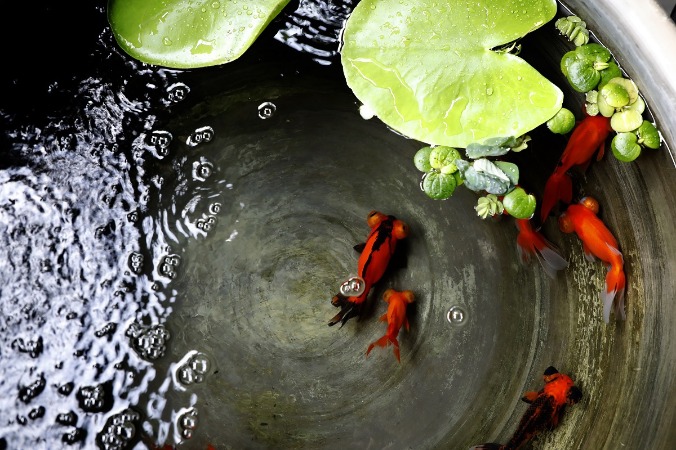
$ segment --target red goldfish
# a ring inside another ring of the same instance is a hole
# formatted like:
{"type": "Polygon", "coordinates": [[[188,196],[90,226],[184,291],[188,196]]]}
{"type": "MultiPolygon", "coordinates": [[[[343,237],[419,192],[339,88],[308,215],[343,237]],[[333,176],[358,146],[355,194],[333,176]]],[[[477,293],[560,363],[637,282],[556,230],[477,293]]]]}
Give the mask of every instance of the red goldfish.
{"type": "Polygon", "coordinates": [[[575,232],[582,241],[585,255],[588,260],[594,260],[594,255],[605,262],[609,267],[606,277],[605,291],[600,292],[603,303],[603,316],[605,323],[609,322],[610,312],[614,308],[615,316],[625,320],[624,303],[624,296],[626,280],[623,268],[623,257],[615,238],[602,221],[597,217],[598,207],[598,202],[590,197],[585,197],[577,204],[570,205],[566,211],[559,217],[559,228],[566,233],[575,232]]]}
{"type": "Polygon", "coordinates": [[[407,237],[409,230],[407,225],[393,216],[376,211],[371,211],[367,217],[367,224],[372,228],[365,243],[354,247],[361,252],[358,262],[358,276],[364,280],[364,292],[358,296],[347,297],[341,294],[335,295],[332,300],[332,305],[341,307],[341,311],[329,321],[329,327],[339,322],[343,324],[350,318],[356,315],[360,307],[366,299],[373,285],[379,281],[385,272],[396,247],[397,241],[407,237]]]}
{"type": "Polygon", "coordinates": [[[532,391],[524,393],[522,400],[530,404],[522,418],[516,431],[507,444],[503,445],[491,443],[474,446],[471,450],[516,450],[521,448],[540,432],[546,430],[550,430],[556,427],[560,421],[566,406],[577,403],[583,397],[580,389],[576,387],[570,377],[557,371],[554,367],[550,366],[545,371],[543,376],[545,383],[544,388],[538,392],[532,391]]]}
{"type": "Polygon", "coordinates": [[[540,233],[533,229],[532,225],[529,219],[516,219],[516,225],[519,231],[517,238],[517,248],[520,258],[523,263],[528,263],[534,254],[545,271],[551,278],[555,278],[557,271],[566,268],[568,264],[566,260],[556,251],[554,246],[540,233]]]}
{"type": "Polygon", "coordinates": [[[387,322],[387,331],[382,337],[369,345],[366,352],[367,356],[375,346],[384,347],[392,344],[394,347],[394,355],[400,363],[400,354],[399,343],[397,339],[400,330],[404,325],[409,331],[409,323],[406,314],[407,305],[414,301],[414,295],[412,291],[396,291],[393,289],[387,289],[383,295],[383,300],[388,303],[388,310],[379,320],[387,322]]]}
{"type": "Polygon", "coordinates": [[[540,214],[540,218],[543,223],[555,205],[560,201],[570,204],[572,198],[572,180],[566,172],[575,166],[586,166],[591,160],[594,153],[598,148],[597,162],[603,157],[606,138],[611,130],[610,119],[600,115],[595,116],[586,116],[575,128],[553,173],[549,178],[545,186],[540,214]]]}

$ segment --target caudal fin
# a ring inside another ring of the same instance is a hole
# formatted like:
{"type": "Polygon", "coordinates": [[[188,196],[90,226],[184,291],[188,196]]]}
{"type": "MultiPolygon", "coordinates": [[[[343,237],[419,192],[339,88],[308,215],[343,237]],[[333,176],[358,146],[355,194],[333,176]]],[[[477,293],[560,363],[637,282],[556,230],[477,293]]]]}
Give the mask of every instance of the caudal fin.
{"type": "Polygon", "coordinates": [[[558,252],[553,244],[546,239],[542,234],[534,230],[529,231],[521,230],[517,238],[517,249],[519,253],[521,261],[525,263],[529,262],[532,254],[536,256],[540,264],[550,278],[555,278],[557,271],[567,268],[568,263],[558,252]]]}
{"type": "Polygon", "coordinates": [[[366,352],[367,357],[375,346],[381,347],[385,347],[391,343],[394,347],[394,355],[400,363],[400,354],[399,343],[397,338],[391,338],[385,335],[380,338],[369,345],[366,352]]]}
{"type": "Polygon", "coordinates": [[[549,178],[545,186],[544,191],[540,215],[541,221],[544,223],[550,212],[559,201],[569,204],[572,199],[572,180],[565,172],[555,171],[549,178]]]}
{"type": "Polygon", "coordinates": [[[622,320],[626,320],[624,297],[625,292],[626,278],[622,266],[612,265],[609,270],[606,276],[606,286],[605,290],[601,292],[601,296],[603,303],[603,316],[605,323],[609,322],[611,309],[614,311],[615,317],[622,320]]]}

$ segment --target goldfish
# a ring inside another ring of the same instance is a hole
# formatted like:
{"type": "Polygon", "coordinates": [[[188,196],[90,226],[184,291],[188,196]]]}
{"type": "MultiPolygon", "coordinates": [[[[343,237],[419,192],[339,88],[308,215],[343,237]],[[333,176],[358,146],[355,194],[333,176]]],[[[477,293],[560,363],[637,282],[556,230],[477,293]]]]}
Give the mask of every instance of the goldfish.
{"type": "Polygon", "coordinates": [[[623,257],[615,238],[603,222],[597,216],[599,208],[596,200],[591,197],[584,197],[579,203],[570,205],[567,209],[559,218],[559,226],[562,232],[569,233],[575,232],[582,241],[585,257],[592,262],[595,256],[605,262],[608,267],[606,278],[605,290],[601,290],[601,299],[603,303],[603,316],[605,323],[609,322],[610,313],[612,308],[617,318],[625,319],[624,304],[624,298],[626,279],[623,267],[623,257]]]}
{"type": "Polygon", "coordinates": [[[546,239],[541,233],[532,228],[531,219],[515,219],[516,225],[519,231],[517,238],[517,250],[523,264],[528,263],[533,255],[535,255],[546,273],[552,278],[556,278],[556,272],[567,267],[568,263],[556,250],[553,244],[546,239]]]}
{"type": "Polygon", "coordinates": [[[399,343],[397,338],[401,328],[405,326],[408,332],[409,328],[409,323],[406,314],[407,305],[414,301],[414,296],[413,292],[409,290],[403,291],[396,291],[393,289],[387,289],[383,295],[383,300],[388,303],[388,308],[386,313],[381,316],[380,321],[387,321],[387,331],[383,336],[369,345],[366,352],[367,357],[375,346],[384,347],[392,345],[395,356],[400,363],[400,352],[399,343]]]}
{"type": "Polygon", "coordinates": [[[408,225],[391,215],[387,215],[375,210],[369,213],[367,217],[367,223],[371,229],[365,243],[355,246],[355,250],[361,252],[358,261],[358,276],[364,280],[364,290],[359,296],[346,296],[339,293],[334,296],[331,301],[334,306],[341,306],[341,311],[328,322],[330,327],[339,322],[343,324],[350,318],[355,316],[366,299],[371,289],[383,276],[395,251],[398,241],[407,237],[409,232],[408,225]]]}
{"type": "Polygon", "coordinates": [[[603,158],[605,142],[611,130],[610,119],[601,115],[595,116],[586,116],[575,128],[560,158],[554,171],[547,181],[545,186],[540,214],[540,220],[544,223],[550,212],[559,201],[569,204],[572,199],[572,180],[567,173],[573,166],[581,166],[586,167],[592,159],[594,153],[598,148],[597,161],[603,158]]]}
{"type": "Polygon", "coordinates": [[[507,444],[503,445],[492,443],[482,444],[473,447],[469,450],[516,450],[521,448],[540,432],[554,429],[560,421],[566,406],[579,402],[582,397],[582,393],[569,376],[559,373],[555,367],[551,366],[544,371],[543,377],[545,382],[544,388],[538,392],[530,391],[524,393],[522,400],[530,405],[524,414],[514,434],[507,444]]]}

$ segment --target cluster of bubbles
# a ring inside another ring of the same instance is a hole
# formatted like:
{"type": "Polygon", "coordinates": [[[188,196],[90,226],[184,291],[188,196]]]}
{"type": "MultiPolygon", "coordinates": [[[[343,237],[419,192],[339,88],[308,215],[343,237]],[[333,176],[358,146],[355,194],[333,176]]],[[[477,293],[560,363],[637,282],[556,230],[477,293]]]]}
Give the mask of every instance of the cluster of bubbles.
{"type": "Polygon", "coordinates": [[[103,412],[108,410],[111,408],[113,400],[112,395],[112,386],[110,382],[105,383],[92,386],[84,386],[78,391],[77,396],[80,408],[87,412],[103,412]]]}
{"type": "Polygon", "coordinates": [[[214,131],[212,127],[208,126],[204,126],[196,129],[186,140],[186,144],[191,147],[194,147],[200,144],[209,142],[213,139],[214,135],[214,131]]]}
{"type": "Polygon", "coordinates": [[[20,387],[19,392],[19,399],[25,403],[29,403],[33,399],[39,395],[44,389],[46,385],[46,381],[43,374],[39,374],[38,379],[32,383],[26,386],[20,387]]]}
{"type": "Polygon", "coordinates": [[[37,339],[24,342],[23,338],[18,338],[13,341],[11,345],[12,348],[17,350],[22,353],[26,353],[32,358],[36,358],[42,353],[43,349],[43,340],[40,335],[37,339]]]}
{"type": "Polygon", "coordinates": [[[167,99],[172,103],[177,103],[183,101],[187,96],[191,89],[185,84],[181,82],[177,82],[167,87],[167,99]]]}
{"type": "Polygon", "coordinates": [[[358,276],[351,276],[341,284],[339,290],[342,295],[346,297],[357,296],[362,295],[366,287],[364,279],[358,276]]]}
{"type": "Polygon", "coordinates": [[[206,232],[210,231],[212,227],[216,222],[216,215],[220,212],[221,204],[217,202],[210,204],[209,208],[208,213],[205,218],[201,218],[196,220],[195,224],[197,228],[206,232]]]}
{"type": "Polygon", "coordinates": [[[141,274],[143,269],[143,262],[144,258],[143,255],[137,252],[132,252],[129,257],[128,261],[128,265],[131,271],[136,274],[141,274]]]}
{"type": "MultiPolygon", "coordinates": [[[[148,149],[154,152],[156,157],[163,158],[168,155],[170,145],[173,139],[173,136],[170,132],[161,130],[154,130],[146,136],[145,143],[148,149]]],[[[134,155],[137,159],[141,157],[141,154],[136,154],[134,155]]]]}
{"type": "Polygon", "coordinates": [[[171,254],[163,257],[160,264],[159,269],[160,274],[168,278],[173,279],[176,277],[176,269],[180,263],[180,256],[175,254],[171,254]]]}
{"type": "Polygon", "coordinates": [[[193,437],[194,433],[197,428],[198,422],[198,414],[197,409],[193,407],[186,410],[179,415],[177,421],[177,428],[181,437],[184,439],[189,439],[193,437]]]}
{"type": "Polygon", "coordinates": [[[121,450],[130,448],[131,443],[135,440],[137,430],[140,424],[140,414],[133,410],[128,408],[121,412],[110,417],[101,433],[97,437],[99,447],[105,450],[121,450]]]}
{"type": "Polygon", "coordinates": [[[167,342],[170,338],[170,332],[162,325],[144,326],[136,322],[127,329],[126,336],[130,338],[132,346],[141,357],[147,360],[155,360],[161,357],[165,354],[167,348],[166,346],[167,342]]]}
{"type": "Polygon", "coordinates": [[[188,358],[186,362],[180,365],[176,371],[176,376],[179,382],[184,385],[188,385],[196,383],[200,383],[204,381],[205,377],[210,370],[211,364],[207,356],[202,353],[197,352],[188,358]]]}

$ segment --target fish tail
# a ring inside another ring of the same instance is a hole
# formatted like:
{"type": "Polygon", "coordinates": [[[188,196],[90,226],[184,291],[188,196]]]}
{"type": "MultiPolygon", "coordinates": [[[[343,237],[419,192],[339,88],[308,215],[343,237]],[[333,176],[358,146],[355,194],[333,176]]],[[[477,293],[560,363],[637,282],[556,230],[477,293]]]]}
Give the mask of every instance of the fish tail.
{"type": "Polygon", "coordinates": [[[606,276],[606,289],[601,294],[603,305],[603,319],[608,324],[611,311],[612,309],[616,317],[622,320],[626,320],[624,298],[626,281],[626,277],[622,265],[616,264],[612,264],[606,276]]]}
{"type": "Polygon", "coordinates": [[[477,445],[470,448],[469,450],[505,450],[508,448],[504,445],[503,445],[495,443],[485,443],[483,444],[477,445]]]}
{"type": "Polygon", "coordinates": [[[541,221],[544,222],[555,205],[560,201],[569,204],[572,199],[572,179],[564,171],[556,170],[549,178],[545,186],[540,214],[541,221]]]}
{"type": "Polygon", "coordinates": [[[527,232],[522,229],[517,238],[517,248],[521,258],[522,262],[529,262],[532,254],[537,257],[540,264],[550,278],[555,278],[557,271],[564,269],[568,266],[568,262],[561,256],[554,245],[550,242],[540,233],[534,230],[527,232]]]}
{"type": "Polygon", "coordinates": [[[366,352],[367,357],[369,354],[375,346],[381,347],[385,347],[388,344],[389,340],[387,335],[385,335],[373,342],[369,345],[366,352]]]}

